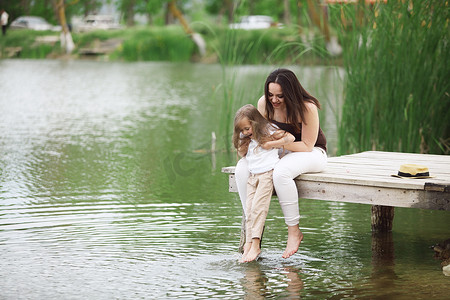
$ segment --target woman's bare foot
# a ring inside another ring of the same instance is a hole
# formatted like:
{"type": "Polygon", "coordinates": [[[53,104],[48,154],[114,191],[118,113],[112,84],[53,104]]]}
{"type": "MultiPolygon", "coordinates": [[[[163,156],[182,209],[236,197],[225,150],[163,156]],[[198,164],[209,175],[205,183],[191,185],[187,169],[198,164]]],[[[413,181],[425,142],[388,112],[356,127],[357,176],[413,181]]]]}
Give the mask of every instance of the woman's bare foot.
{"type": "Polygon", "coordinates": [[[245,243],[243,247],[244,252],[242,256],[239,261],[240,263],[245,262],[245,259],[250,250],[252,246],[252,242],[248,242],[250,243],[245,243]]]}
{"type": "Polygon", "coordinates": [[[253,261],[258,258],[259,254],[261,253],[260,246],[260,239],[255,238],[253,239],[252,240],[251,247],[249,251],[245,257],[243,257],[243,262],[249,262],[253,261]]]}
{"type": "Polygon", "coordinates": [[[288,226],[288,239],[286,248],[282,256],[284,258],[288,258],[297,252],[301,242],[303,238],[303,235],[299,228],[298,224],[293,226],[288,226]]]}

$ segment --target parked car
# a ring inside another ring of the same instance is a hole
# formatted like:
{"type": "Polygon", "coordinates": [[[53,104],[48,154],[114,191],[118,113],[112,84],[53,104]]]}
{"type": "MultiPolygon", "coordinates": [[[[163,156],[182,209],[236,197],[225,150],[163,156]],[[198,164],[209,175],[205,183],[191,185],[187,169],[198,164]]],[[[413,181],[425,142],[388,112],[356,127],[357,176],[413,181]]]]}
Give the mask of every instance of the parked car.
{"type": "Polygon", "coordinates": [[[243,29],[247,30],[258,29],[264,29],[272,27],[282,27],[282,25],[275,22],[274,22],[273,18],[269,16],[259,15],[255,15],[251,16],[243,16],[240,21],[239,23],[234,23],[229,25],[230,28],[235,29],[243,29]]]}
{"type": "Polygon", "coordinates": [[[75,30],[79,32],[82,32],[96,30],[105,30],[120,29],[124,27],[117,22],[116,21],[112,15],[88,15],[80,23],[76,25],[75,30]]]}
{"type": "Polygon", "coordinates": [[[10,24],[10,28],[13,29],[28,29],[40,31],[50,30],[53,31],[61,31],[61,26],[55,26],[49,23],[44,19],[42,17],[34,16],[21,16],[16,19],[10,24]]]}

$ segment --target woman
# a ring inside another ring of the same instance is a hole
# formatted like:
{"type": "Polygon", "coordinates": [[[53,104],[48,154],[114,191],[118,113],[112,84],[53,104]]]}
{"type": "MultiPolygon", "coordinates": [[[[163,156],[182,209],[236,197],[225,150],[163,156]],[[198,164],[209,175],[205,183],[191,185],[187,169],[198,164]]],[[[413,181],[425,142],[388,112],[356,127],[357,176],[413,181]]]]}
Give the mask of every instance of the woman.
{"type": "MultiPolygon", "coordinates": [[[[303,238],[299,225],[298,193],[294,179],[301,174],[309,172],[318,172],[323,171],[327,163],[326,146],[326,138],[320,128],[318,110],[321,104],[303,88],[294,73],[287,69],[277,69],[267,77],[264,90],[265,94],[258,101],[257,107],[262,115],[281,129],[291,133],[295,136],[295,142],[283,147],[290,152],[281,158],[275,167],[273,173],[273,182],[288,228],[288,236],[287,245],[282,257],[287,258],[296,253],[303,238]]],[[[235,174],[239,195],[244,208],[246,201],[246,185],[249,174],[247,161],[243,157],[236,165],[235,174]]]]}

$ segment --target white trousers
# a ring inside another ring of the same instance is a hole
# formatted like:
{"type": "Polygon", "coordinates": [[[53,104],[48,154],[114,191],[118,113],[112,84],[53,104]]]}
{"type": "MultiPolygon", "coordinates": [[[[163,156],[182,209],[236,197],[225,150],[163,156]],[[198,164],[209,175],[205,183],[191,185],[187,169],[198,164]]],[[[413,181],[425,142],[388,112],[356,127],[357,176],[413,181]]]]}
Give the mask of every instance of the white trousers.
{"type": "MultiPolygon", "coordinates": [[[[284,156],[280,160],[275,166],[273,176],[274,187],[277,194],[282,211],[285,219],[285,223],[289,226],[293,226],[299,223],[298,191],[294,179],[301,174],[308,173],[320,172],[325,169],[327,162],[327,156],[324,150],[315,146],[311,152],[292,152],[284,156]]],[[[247,182],[250,175],[248,168],[248,164],[245,157],[238,161],[235,170],[235,177],[239,195],[245,215],[247,216],[246,211],[247,182]]]]}

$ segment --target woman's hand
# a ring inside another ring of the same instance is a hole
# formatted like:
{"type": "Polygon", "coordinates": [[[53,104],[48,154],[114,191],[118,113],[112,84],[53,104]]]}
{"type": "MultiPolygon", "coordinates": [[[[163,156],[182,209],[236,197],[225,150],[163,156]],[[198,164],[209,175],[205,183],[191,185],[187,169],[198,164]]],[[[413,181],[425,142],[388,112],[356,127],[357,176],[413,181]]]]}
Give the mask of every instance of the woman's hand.
{"type": "Polygon", "coordinates": [[[266,150],[270,150],[276,148],[278,149],[284,147],[284,146],[294,142],[295,138],[292,134],[289,133],[282,130],[278,130],[273,134],[273,138],[275,138],[275,140],[269,141],[262,144],[261,147],[266,150]]]}

